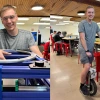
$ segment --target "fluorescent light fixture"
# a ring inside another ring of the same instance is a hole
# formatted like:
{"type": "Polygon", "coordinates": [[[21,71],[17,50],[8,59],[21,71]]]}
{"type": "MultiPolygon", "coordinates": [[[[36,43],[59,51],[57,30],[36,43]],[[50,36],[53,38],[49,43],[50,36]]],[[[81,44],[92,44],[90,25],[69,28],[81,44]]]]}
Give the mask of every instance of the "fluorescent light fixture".
{"type": "Polygon", "coordinates": [[[24,25],[26,23],[16,23],[19,25],[24,25]]]}
{"type": "Polygon", "coordinates": [[[62,21],[65,23],[74,23],[74,21],[62,21]]]}
{"type": "Polygon", "coordinates": [[[29,18],[21,17],[23,18],[18,18],[18,20],[29,20],[29,18]]]}
{"type": "Polygon", "coordinates": [[[100,24],[100,22],[96,23],[99,24],[100,24]]]}
{"type": "Polygon", "coordinates": [[[42,18],[39,20],[44,21],[50,21],[50,18],[42,18]]]}
{"type": "Polygon", "coordinates": [[[50,18],[61,19],[63,19],[63,17],[61,16],[50,15],[50,18]]]}
{"type": "Polygon", "coordinates": [[[18,7],[14,6],[12,6],[16,9],[18,7]]]}
{"type": "Polygon", "coordinates": [[[33,6],[32,9],[33,10],[42,10],[44,8],[42,6],[38,5],[37,6],[33,6]]]}
{"type": "Polygon", "coordinates": [[[50,25],[50,23],[32,23],[35,25],[50,25]]]}
{"type": "Polygon", "coordinates": [[[56,22],[58,20],[51,20],[50,18],[50,22],[56,22]]]}
{"type": "Polygon", "coordinates": [[[63,22],[67,23],[65,22],[71,22],[69,21],[63,21],[63,22]]]}
{"type": "Polygon", "coordinates": [[[95,0],[98,1],[100,2],[100,0],[95,0]]]}
{"type": "Polygon", "coordinates": [[[84,16],[86,14],[82,13],[78,13],[79,16],[84,16]]]}
{"type": "Polygon", "coordinates": [[[62,23],[60,24],[55,24],[58,25],[66,25],[62,23]]]}
{"type": "Polygon", "coordinates": [[[77,14],[77,15],[82,16],[86,15],[85,14],[85,11],[79,11],[77,14]]]}

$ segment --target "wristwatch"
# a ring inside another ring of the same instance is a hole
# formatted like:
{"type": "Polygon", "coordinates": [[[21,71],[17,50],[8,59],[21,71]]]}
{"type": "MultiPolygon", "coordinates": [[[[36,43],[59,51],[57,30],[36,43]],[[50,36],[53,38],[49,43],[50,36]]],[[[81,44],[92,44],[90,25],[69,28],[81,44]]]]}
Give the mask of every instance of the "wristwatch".
{"type": "Polygon", "coordinates": [[[87,50],[84,52],[89,52],[89,50],[87,50]]]}

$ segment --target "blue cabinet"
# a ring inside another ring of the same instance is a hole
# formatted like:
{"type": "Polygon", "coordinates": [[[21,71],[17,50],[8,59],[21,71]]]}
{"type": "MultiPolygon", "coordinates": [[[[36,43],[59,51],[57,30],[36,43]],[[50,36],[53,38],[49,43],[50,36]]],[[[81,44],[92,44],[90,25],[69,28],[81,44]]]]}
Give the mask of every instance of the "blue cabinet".
{"type": "Polygon", "coordinates": [[[35,42],[37,41],[37,32],[31,32],[34,38],[35,42]]]}

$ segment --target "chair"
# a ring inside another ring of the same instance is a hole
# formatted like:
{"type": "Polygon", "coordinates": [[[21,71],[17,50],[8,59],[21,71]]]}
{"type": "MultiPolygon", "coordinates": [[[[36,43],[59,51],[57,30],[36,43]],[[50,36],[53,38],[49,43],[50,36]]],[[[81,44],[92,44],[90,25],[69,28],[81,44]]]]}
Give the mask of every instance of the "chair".
{"type": "Polygon", "coordinates": [[[42,52],[44,59],[49,60],[50,60],[50,52],[49,54],[50,50],[49,51],[50,47],[49,49],[50,45],[50,42],[49,41],[45,43],[44,47],[44,51],[42,52]]]}
{"type": "Polygon", "coordinates": [[[53,38],[51,34],[50,36],[50,38],[52,45],[52,49],[54,53],[54,49],[55,43],[53,38]]]}
{"type": "Polygon", "coordinates": [[[63,45],[62,43],[56,42],[55,43],[55,49],[56,51],[60,51],[61,55],[63,53],[62,49],[63,45]]]}
{"type": "Polygon", "coordinates": [[[50,53],[48,53],[48,61],[50,61],[50,53]]]}
{"type": "Polygon", "coordinates": [[[64,50],[64,54],[67,56],[69,52],[69,48],[70,50],[69,45],[68,43],[63,43],[64,50]]]}

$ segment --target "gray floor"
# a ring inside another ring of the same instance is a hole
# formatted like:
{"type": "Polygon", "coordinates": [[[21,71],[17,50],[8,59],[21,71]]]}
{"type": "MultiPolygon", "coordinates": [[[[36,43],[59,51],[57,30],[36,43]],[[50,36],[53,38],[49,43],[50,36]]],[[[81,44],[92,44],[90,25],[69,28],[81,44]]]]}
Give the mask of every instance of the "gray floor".
{"type": "Polygon", "coordinates": [[[84,96],[82,95],[79,90],[80,80],[80,74],[82,69],[82,65],[80,64],[78,64],[77,57],[77,56],[70,57],[70,56],[67,57],[63,55],[59,56],[56,56],[56,54],[52,52],[51,53],[51,100],[100,100],[100,86],[97,82],[98,91],[97,93],[94,97],[84,96]]]}

